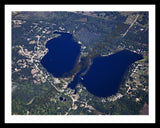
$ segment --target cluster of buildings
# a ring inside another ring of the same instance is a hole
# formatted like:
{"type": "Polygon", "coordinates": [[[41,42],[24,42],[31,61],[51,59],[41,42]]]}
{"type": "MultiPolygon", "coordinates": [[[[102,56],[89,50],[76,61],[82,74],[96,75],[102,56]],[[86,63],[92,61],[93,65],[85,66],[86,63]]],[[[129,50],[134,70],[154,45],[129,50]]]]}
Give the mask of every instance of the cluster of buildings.
{"type": "Polygon", "coordinates": [[[123,98],[123,95],[119,93],[116,94],[116,95],[108,97],[107,100],[111,102],[112,100],[112,102],[116,101],[116,100],[121,98],[122,96],[123,98]]]}

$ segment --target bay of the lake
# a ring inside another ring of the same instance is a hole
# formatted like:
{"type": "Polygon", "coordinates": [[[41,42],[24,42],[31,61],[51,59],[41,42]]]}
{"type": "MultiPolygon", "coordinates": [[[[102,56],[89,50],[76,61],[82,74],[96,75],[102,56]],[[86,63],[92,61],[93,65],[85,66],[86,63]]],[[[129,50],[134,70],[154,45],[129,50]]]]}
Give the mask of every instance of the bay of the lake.
{"type": "Polygon", "coordinates": [[[80,55],[81,45],[74,41],[72,35],[68,33],[56,32],[53,33],[55,34],[59,34],[61,35],[56,38],[54,38],[50,40],[46,43],[46,48],[50,49],[49,50],[49,52],[42,58],[41,63],[45,69],[55,77],[62,77],[64,73],[69,72],[71,71],[76,64],[80,55]]]}
{"type": "Polygon", "coordinates": [[[82,84],[85,86],[88,91],[94,95],[101,97],[105,97],[113,95],[117,93],[120,87],[121,82],[124,76],[125,71],[127,70],[128,66],[134,62],[143,58],[142,56],[136,53],[132,52],[128,50],[122,50],[122,51],[115,53],[115,54],[104,57],[98,57],[93,60],[93,63],[90,68],[88,72],[83,76],[83,80],[81,80],[82,84]]]}

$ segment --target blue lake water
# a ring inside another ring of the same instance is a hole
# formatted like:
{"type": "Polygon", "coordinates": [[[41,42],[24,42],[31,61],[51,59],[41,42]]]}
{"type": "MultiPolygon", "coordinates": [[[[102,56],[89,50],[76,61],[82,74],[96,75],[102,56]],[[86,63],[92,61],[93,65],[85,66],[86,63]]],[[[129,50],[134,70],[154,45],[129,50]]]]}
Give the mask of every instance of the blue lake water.
{"type": "MultiPolygon", "coordinates": [[[[112,55],[104,57],[97,57],[93,59],[93,62],[86,74],[82,76],[81,73],[85,71],[85,69],[83,69],[75,76],[73,81],[68,85],[68,87],[74,89],[79,82],[83,84],[89,92],[96,96],[103,97],[111,96],[111,95],[116,93],[118,90],[122,80],[125,72],[129,65],[138,60],[142,59],[144,58],[140,55],[135,53],[128,50],[123,50],[121,51],[116,53],[112,55]]],[[[46,46],[49,50],[49,52],[42,58],[41,63],[46,69],[49,72],[55,77],[62,77],[64,73],[69,72],[73,69],[75,65],[76,65],[80,55],[81,45],[74,41],[72,35],[68,33],[55,32],[62,35],[58,37],[53,39],[52,39],[47,42],[46,46]]]]}
{"type": "Polygon", "coordinates": [[[53,33],[58,34],[62,34],[58,37],[50,40],[46,43],[46,48],[50,49],[49,50],[49,52],[42,58],[41,63],[46,70],[51,73],[54,77],[62,77],[65,72],[68,72],[73,69],[74,65],[75,66],[80,55],[81,45],[74,41],[72,35],[68,33],[56,32],[53,33]]]}
{"type": "Polygon", "coordinates": [[[123,50],[112,55],[104,57],[98,57],[93,60],[93,63],[90,68],[88,72],[83,76],[83,80],[81,80],[82,84],[85,86],[88,91],[94,95],[101,97],[105,97],[110,96],[116,93],[118,93],[117,92],[119,88],[125,72],[129,65],[138,60],[142,59],[143,57],[140,55],[132,52],[128,50],[123,50]]]}

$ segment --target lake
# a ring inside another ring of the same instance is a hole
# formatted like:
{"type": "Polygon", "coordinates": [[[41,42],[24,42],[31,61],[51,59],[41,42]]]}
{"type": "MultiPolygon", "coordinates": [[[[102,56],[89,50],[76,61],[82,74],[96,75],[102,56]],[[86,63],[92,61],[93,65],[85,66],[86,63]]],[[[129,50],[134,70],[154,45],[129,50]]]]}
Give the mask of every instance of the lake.
{"type": "MultiPolygon", "coordinates": [[[[74,80],[68,85],[68,89],[69,88],[75,89],[76,85],[79,83],[83,84],[90,93],[96,96],[101,97],[105,97],[113,95],[117,92],[120,87],[121,82],[128,67],[133,63],[138,60],[142,59],[144,58],[140,55],[136,53],[132,52],[128,50],[123,50],[108,56],[100,56],[93,59],[93,62],[88,71],[82,76],[82,74],[87,68],[81,70],[75,75],[74,80]]],[[[68,33],[56,32],[55,33],[55,34],[59,34],[61,35],[56,38],[52,39],[47,42],[46,46],[49,50],[49,52],[42,58],[41,63],[46,70],[52,74],[55,77],[61,78],[62,77],[64,73],[69,72],[78,64],[79,56],[80,58],[81,45],[74,41],[72,35],[68,33]]],[[[82,57],[81,60],[83,59],[82,57]]]]}
{"type": "Polygon", "coordinates": [[[65,72],[68,72],[73,69],[74,66],[76,65],[80,55],[81,45],[74,41],[72,35],[68,33],[56,32],[53,33],[55,34],[59,34],[61,35],[56,38],[54,38],[50,40],[46,43],[46,48],[50,49],[49,50],[49,52],[42,58],[41,63],[45,69],[55,77],[62,77],[65,72]]]}
{"type": "Polygon", "coordinates": [[[85,86],[88,91],[94,95],[101,97],[105,97],[110,96],[116,94],[120,87],[121,82],[124,76],[124,74],[127,69],[129,65],[138,60],[142,59],[144,58],[140,55],[136,53],[132,52],[128,50],[124,50],[108,56],[104,57],[98,57],[93,60],[93,63],[90,68],[88,72],[83,76],[83,80],[81,80],[82,84],[85,86]]]}

